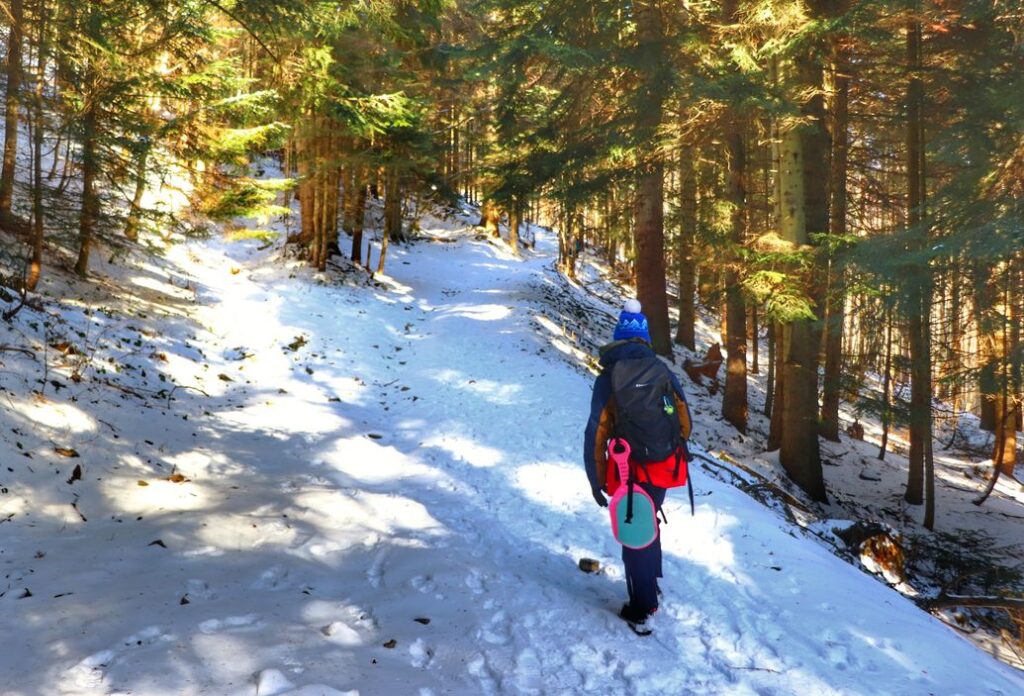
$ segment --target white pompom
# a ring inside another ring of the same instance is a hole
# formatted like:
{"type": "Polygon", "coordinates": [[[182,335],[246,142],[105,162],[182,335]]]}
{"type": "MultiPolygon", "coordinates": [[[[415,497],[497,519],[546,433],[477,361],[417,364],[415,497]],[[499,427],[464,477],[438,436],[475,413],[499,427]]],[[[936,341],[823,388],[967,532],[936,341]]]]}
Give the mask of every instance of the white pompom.
{"type": "Polygon", "coordinates": [[[624,308],[625,312],[634,314],[641,313],[642,309],[641,305],[639,301],[635,299],[630,299],[625,303],[624,308]]]}

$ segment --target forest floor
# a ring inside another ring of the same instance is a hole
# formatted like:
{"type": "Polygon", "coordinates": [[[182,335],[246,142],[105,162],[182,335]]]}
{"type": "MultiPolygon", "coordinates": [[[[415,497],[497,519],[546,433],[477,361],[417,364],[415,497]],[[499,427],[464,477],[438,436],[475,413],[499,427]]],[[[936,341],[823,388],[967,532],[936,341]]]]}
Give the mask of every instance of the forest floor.
{"type": "MultiPolygon", "coordinates": [[[[626,595],[616,544],[588,489],[579,454],[592,383],[586,353],[610,333],[619,298],[606,304],[553,271],[553,238],[537,230],[537,249],[518,260],[499,241],[480,238],[468,223],[425,218],[420,242],[389,250],[388,275],[371,279],[358,270],[313,273],[274,245],[217,238],[175,246],[163,260],[131,260],[118,267],[101,265],[88,285],[50,273],[43,302],[0,327],[0,632],[9,638],[0,654],[0,694],[7,696],[122,694],[280,695],[393,694],[1012,694],[1024,692],[1024,677],[823,544],[829,520],[784,513],[712,474],[728,463],[694,465],[697,513],[691,518],[684,493],[673,492],[666,507],[664,599],[653,638],[636,638],[614,615],[626,595]],[[585,575],[575,565],[582,556],[601,560],[602,572],[585,575]]],[[[725,449],[770,468],[771,459],[721,425],[711,395],[689,383],[697,452],[725,449]]],[[[893,505],[900,488],[879,481],[879,499],[893,505]]],[[[831,490],[852,466],[826,469],[831,490]]],[[[940,505],[940,525],[953,530],[947,505],[940,505]]],[[[1013,491],[1000,489],[997,504],[1008,504],[1013,491]]]]}

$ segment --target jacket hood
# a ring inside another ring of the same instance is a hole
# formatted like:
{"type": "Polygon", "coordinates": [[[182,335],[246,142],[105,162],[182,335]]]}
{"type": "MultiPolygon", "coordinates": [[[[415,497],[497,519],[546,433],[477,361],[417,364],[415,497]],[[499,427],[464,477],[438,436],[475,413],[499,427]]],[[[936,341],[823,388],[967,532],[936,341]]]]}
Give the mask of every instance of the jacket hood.
{"type": "Polygon", "coordinates": [[[655,353],[650,345],[641,339],[633,338],[629,339],[614,341],[601,347],[599,351],[599,362],[603,369],[620,360],[647,357],[655,353]]]}

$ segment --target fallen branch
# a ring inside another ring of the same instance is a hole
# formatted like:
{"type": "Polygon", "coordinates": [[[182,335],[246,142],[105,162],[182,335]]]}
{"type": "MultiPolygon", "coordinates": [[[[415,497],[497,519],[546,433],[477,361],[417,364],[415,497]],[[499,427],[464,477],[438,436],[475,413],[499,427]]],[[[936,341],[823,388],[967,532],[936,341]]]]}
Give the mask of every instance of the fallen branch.
{"type": "Polygon", "coordinates": [[[1024,597],[976,596],[945,595],[923,601],[923,604],[928,608],[969,607],[978,607],[1012,609],[1024,609],[1024,597]]]}
{"type": "Polygon", "coordinates": [[[971,514],[994,515],[1001,516],[1010,519],[1024,520],[1024,516],[1000,512],[990,509],[984,510],[968,510],[964,511],[964,514],[971,514]]]}
{"type": "Polygon", "coordinates": [[[805,513],[810,515],[814,514],[805,504],[783,489],[762,474],[724,453],[719,454],[719,462],[698,453],[694,453],[694,456],[717,466],[721,466],[721,462],[724,461],[743,470],[743,471],[759,480],[761,485],[763,485],[789,505],[805,513]]]}
{"type": "Polygon", "coordinates": [[[210,394],[203,390],[197,387],[186,385],[175,385],[167,395],[166,399],[167,407],[170,408],[170,402],[174,393],[177,389],[192,390],[197,392],[208,398],[210,397],[210,394]]]}
{"type": "Polygon", "coordinates": [[[132,388],[124,386],[107,379],[94,379],[95,383],[110,387],[140,399],[146,399],[147,395],[143,394],[132,388]]]}
{"type": "Polygon", "coordinates": [[[15,352],[24,354],[34,359],[37,357],[35,353],[29,349],[22,347],[5,344],[0,344],[0,352],[15,352]]]}
{"type": "Polygon", "coordinates": [[[28,297],[27,289],[23,286],[20,292],[20,301],[16,306],[3,312],[2,317],[5,322],[10,323],[26,304],[28,297]]]}

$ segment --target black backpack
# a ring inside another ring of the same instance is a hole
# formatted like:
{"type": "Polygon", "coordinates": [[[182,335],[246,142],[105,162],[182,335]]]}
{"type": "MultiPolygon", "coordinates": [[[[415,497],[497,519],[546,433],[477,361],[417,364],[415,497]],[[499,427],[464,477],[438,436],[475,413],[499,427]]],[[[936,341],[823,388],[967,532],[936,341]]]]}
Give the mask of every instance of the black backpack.
{"type": "Polygon", "coordinates": [[[679,451],[681,440],[678,416],[675,410],[674,392],[669,369],[654,355],[646,357],[622,360],[613,364],[610,375],[611,385],[616,405],[616,435],[623,438],[629,443],[633,459],[639,463],[660,461],[679,451]]]}
{"type": "MultiPolygon", "coordinates": [[[[685,444],[682,440],[678,416],[676,412],[675,395],[669,370],[655,355],[641,358],[621,360],[612,365],[610,375],[612,391],[616,403],[615,436],[627,440],[631,451],[630,460],[646,471],[648,463],[665,461],[674,453],[675,463],[671,479],[679,480],[681,463],[688,460],[685,444]]],[[[631,516],[633,487],[637,474],[631,465],[628,477],[629,495],[627,517],[631,516]]],[[[694,494],[687,467],[686,485],[692,514],[694,514],[694,494]]],[[[652,480],[648,469],[647,480],[652,480]]]]}

